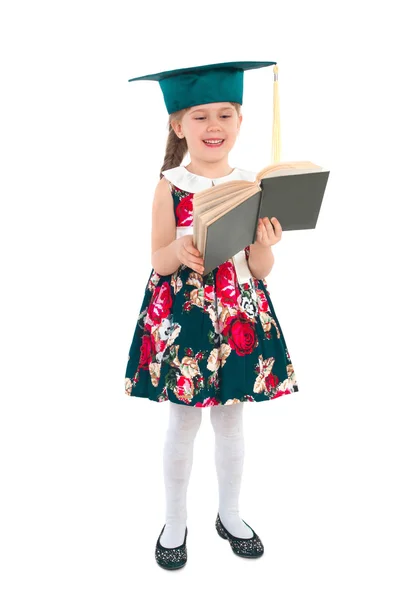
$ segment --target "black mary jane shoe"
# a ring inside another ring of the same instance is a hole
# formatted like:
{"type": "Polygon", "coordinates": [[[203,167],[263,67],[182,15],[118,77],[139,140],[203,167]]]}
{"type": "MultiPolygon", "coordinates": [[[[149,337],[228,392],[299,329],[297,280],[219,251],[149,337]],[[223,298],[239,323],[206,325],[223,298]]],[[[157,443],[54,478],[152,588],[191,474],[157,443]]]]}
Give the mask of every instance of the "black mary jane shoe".
{"type": "Polygon", "coordinates": [[[160,539],[165,528],[165,525],[164,525],[157,541],[155,552],[155,557],[158,564],[163,568],[171,570],[183,567],[187,561],[187,550],[186,545],[187,531],[188,531],[186,526],[184,541],[182,545],[176,547],[170,548],[163,547],[160,543],[160,539]]]}
{"type": "Polygon", "coordinates": [[[244,521],[243,521],[251,530],[254,535],[250,538],[241,538],[231,535],[227,529],[223,525],[218,514],[215,524],[218,534],[223,538],[228,540],[231,546],[233,552],[239,556],[247,558],[256,558],[262,556],[264,552],[264,547],[259,537],[249,525],[244,521]]]}

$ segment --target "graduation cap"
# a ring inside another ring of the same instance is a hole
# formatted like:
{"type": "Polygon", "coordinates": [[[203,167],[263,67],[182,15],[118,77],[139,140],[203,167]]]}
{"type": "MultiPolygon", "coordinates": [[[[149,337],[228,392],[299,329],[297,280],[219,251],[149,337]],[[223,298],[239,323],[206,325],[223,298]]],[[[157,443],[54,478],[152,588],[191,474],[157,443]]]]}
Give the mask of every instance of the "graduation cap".
{"type": "Polygon", "coordinates": [[[243,61],[241,62],[228,62],[177,69],[129,79],[128,82],[143,80],[158,81],[161,88],[168,113],[171,114],[182,109],[204,104],[218,102],[233,102],[242,104],[243,96],[243,78],[245,70],[255,69],[274,65],[273,122],[272,162],[280,161],[280,124],[278,82],[278,68],[276,62],[265,62],[243,61]]]}

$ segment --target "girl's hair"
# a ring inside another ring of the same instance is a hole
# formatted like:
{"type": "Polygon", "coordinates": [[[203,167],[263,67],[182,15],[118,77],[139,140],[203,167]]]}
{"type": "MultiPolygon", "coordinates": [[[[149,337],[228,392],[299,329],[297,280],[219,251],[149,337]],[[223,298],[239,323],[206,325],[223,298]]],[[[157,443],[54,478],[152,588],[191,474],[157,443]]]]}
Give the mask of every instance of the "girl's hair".
{"type": "MultiPolygon", "coordinates": [[[[168,127],[169,129],[163,165],[160,171],[160,180],[163,176],[161,172],[181,165],[182,161],[187,153],[188,149],[186,138],[179,138],[176,134],[172,126],[172,121],[176,121],[181,122],[184,115],[190,108],[186,108],[169,115],[168,127]]],[[[241,113],[241,104],[234,102],[230,103],[235,107],[239,117],[241,113]]]]}

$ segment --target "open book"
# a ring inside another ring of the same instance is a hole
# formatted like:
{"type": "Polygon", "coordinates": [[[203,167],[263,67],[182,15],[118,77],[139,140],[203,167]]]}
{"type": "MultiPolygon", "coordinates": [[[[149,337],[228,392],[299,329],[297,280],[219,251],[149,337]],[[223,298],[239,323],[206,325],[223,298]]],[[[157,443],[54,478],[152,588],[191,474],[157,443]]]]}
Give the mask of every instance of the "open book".
{"type": "Polygon", "coordinates": [[[315,229],[329,174],[330,172],[309,161],[275,163],[261,170],[256,176],[256,181],[232,180],[212,187],[193,195],[193,243],[204,258],[204,276],[208,273],[246,247],[256,241],[258,218],[276,217],[284,230],[315,229]]]}

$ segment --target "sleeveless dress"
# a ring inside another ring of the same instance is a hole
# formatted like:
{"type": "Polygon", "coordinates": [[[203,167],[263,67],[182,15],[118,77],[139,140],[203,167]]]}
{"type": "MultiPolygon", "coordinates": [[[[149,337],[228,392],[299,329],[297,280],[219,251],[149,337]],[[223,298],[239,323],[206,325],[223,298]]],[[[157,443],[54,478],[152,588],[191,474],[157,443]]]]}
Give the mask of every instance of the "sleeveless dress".
{"type": "MultiPolygon", "coordinates": [[[[125,375],[125,393],[130,396],[142,397],[157,402],[169,401],[183,405],[201,408],[219,404],[228,405],[240,402],[259,402],[273,399],[299,390],[287,346],[267,288],[266,278],[262,280],[253,278],[247,264],[250,251],[248,247],[204,276],[181,264],[172,275],[159,275],[153,268],[148,279],[129,352],[125,375]]],[[[236,168],[228,176],[212,179],[190,173],[183,165],[162,172],[168,181],[173,199],[176,227],[176,238],[193,232],[193,193],[232,179],[255,181],[256,173],[236,168]]]]}

